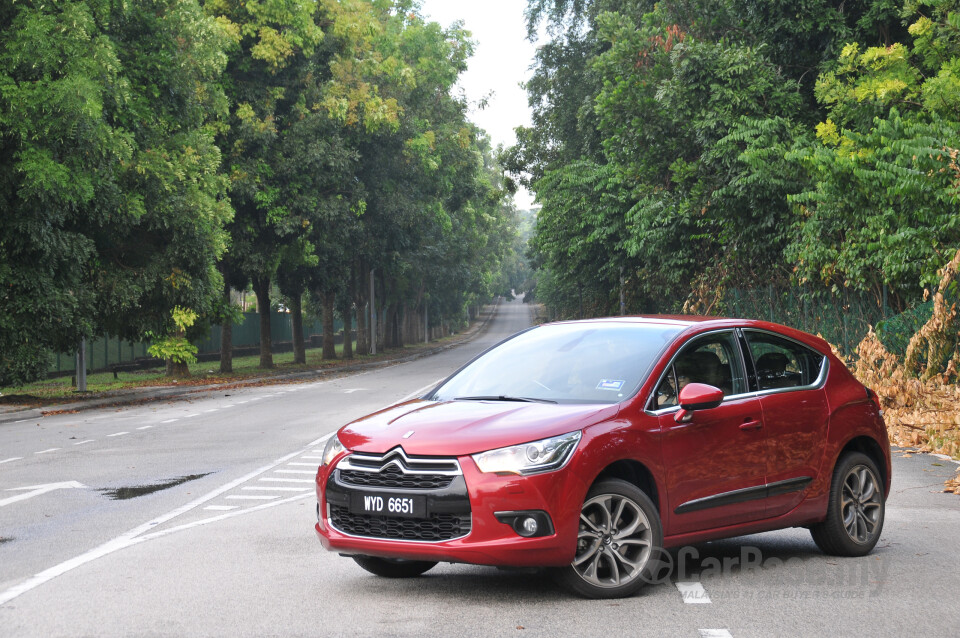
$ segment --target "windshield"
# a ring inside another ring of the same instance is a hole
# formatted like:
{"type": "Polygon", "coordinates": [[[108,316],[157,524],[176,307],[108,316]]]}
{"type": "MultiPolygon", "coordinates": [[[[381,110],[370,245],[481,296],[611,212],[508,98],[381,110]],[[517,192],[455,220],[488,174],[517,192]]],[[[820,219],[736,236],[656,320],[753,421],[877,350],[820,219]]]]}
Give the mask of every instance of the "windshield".
{"type": "Polygon", "coordinates": [[[682,327],[658,324],[600,323],[568,323],[542,326],[523,333],[495,347],[457,373],[427,398],[435,400],[527,400],[564,403],[618,403],[636,392],[658,354],[681,331],[682,327]]]}

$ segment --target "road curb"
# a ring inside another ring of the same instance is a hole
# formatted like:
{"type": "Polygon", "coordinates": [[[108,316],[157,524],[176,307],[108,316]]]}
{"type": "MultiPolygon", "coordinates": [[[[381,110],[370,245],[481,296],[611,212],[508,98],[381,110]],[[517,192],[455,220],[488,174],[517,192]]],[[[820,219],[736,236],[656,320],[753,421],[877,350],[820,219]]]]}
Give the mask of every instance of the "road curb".
{"type": "Polygon", "coordinates": [[[132,390],[121,396],[110,396],[98,397],[72,403],[50,405],[7,412],[0,415],[0,425],[8,423],[42,418],[46,412],[77,412],[85,410],[150,402],[239,387],[249,383],[268,384],[307,379],[315,379],[401,364],[434,355],[473,341],[487,331],[492,318],[498,313],[501,298],[497,298],[491,311],[482,322],[464,332],[459,340],[419,352],[380,361],[363,362],[349,365],[317,370],[309,370],[258,377],[201,386],[165,387],[141,391],[132,390]]]}

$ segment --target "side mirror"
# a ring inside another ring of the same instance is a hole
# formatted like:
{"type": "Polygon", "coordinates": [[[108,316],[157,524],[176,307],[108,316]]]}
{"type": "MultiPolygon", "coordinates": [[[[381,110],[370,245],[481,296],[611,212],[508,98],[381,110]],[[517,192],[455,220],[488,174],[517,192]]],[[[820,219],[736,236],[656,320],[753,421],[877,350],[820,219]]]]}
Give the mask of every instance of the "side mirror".
{"type": "Polygon", "coordinates": [[[690,383],[681,389],[679,399],[681,410],[676,413],[675,420],[679,423],[685,423],[689,421],[694,411],[716,408],[722,403],[724,394],[721,389],[706,384],[696,383],[690,383]]]}

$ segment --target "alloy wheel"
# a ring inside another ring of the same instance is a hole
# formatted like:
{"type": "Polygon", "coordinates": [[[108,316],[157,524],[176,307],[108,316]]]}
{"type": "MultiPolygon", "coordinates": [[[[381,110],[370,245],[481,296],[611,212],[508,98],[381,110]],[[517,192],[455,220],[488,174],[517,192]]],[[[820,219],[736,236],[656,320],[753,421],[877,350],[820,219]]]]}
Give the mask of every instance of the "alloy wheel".
{"type": "Polygon", "coordinates": [[[877,479],[871,469],[864,465],[857,465],[850,469],[844,479],[841,494],[841,501],[842,523],[849,537],[857,543],[866,543],[873,539],[876,530],[881,520],[882,510],[881,492],[879,488],[877,479]]]}
{"type": "Polygon", "coordinates": [[[608,588],[623,586],[640,577],[648,563],[653,548],[654,536],[650,521],[639,504],[625,496],[617,494],[602,494],[587,500],[582,507],[576,553],[572,567],[584,581],[597,587],[608,588]]]}

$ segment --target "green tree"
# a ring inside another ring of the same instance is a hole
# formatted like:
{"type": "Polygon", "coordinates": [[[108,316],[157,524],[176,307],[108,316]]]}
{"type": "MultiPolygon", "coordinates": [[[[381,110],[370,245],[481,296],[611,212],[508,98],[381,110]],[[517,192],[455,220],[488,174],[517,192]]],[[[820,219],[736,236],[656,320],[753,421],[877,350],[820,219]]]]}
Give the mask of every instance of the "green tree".
{"type": "Polygon", "coordinates": [[[799,207],[798,233],[788,252],[797,264],[799,277],[835,286],[878,292],[887,284],[896,299],[916,299],[924,287],[932,288],[940,281],[937,272],[960,245],[960,206],[957,156],[960,150],[960,12],[953,1],[907,3],[903,12],[910,20],[908,40],[885,47],[865,47],[851,42],[842,51],[834,69],[818,77],[816,95],[827,111],[827,118],[816,126],[816,139],[799,147],[792,156],[808,169],[811,185],[792,199],[799,207]]]}
{"type": "Polygon", "coordinates": [[[226,184],[219,172],[220,154],[213,137],[226,104],[218,83],[224,64],[225,32],[191,1],[127,2],[89,0],[54,3],[26,2],[4,5],[0,12],[0,194],[3,210],[0,228],[0,384],[23,383],[45,372],[46,352],[72,350],[81,337],[108,333],[135,340],[150,331],[160,334],[174,330],[170,312],[175,305],[205,313],[217,297],[221,281],[214,264],[228,242],[222,228],[233,213],[223,196],[226,184]]]}

